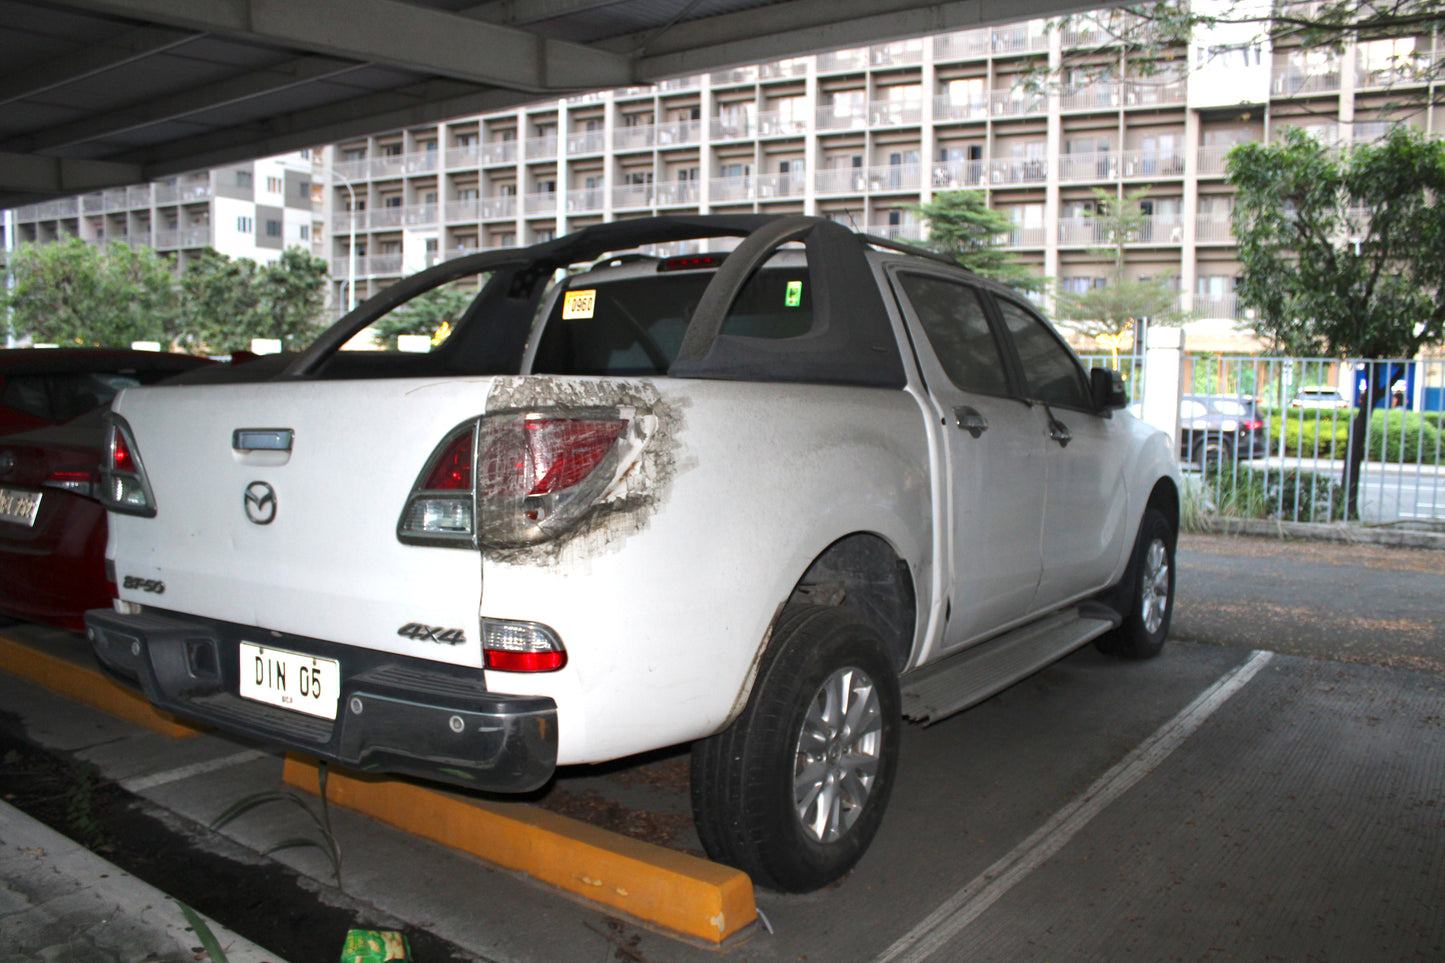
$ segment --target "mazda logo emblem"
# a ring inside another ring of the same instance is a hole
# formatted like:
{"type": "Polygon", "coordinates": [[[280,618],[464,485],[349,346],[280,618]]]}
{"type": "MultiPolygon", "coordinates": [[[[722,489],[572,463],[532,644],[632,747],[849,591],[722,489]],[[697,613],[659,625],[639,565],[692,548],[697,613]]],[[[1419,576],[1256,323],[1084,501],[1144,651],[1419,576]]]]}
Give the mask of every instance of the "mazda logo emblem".
{"type": "Polygon", "coordinates": [[[275,519],[277,508],[277,499],[275,491],[268,483],[257,481],[247,486],[244,498],[244,504],[246,515],[251,522],[258,525],[268,525],[275,519]]]}

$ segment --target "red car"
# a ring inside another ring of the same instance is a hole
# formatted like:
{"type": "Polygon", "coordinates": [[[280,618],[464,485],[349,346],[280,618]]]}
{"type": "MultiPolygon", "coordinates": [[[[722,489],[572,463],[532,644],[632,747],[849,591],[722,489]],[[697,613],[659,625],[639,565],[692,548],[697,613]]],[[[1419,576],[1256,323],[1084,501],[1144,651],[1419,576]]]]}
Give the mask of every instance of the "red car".
{"type": "Polygon", "coordinates": [[[78,349],[0,350],[0,431],[10,432],[0,438],[0,614],[57,625],[81,633],[85,609],[108,606],[115,591],[104,566],[107,531],[105,512],[93,496],[105,433],[103,415],[113,395],[126,386],[154,382],[210,363],[207,359],[147,352],[78,349]]]}

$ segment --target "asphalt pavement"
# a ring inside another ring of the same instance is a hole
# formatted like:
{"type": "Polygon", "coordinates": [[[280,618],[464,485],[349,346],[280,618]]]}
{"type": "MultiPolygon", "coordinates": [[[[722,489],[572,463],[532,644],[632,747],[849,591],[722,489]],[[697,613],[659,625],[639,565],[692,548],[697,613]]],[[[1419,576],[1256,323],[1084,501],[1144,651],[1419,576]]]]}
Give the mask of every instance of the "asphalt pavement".
{"type": "MultiPolygon", "coordinates": [[[[503,961],[578,959],[648,963],[693,960],[1035,960],[1194,959],[1445,960],[1445,762],[1445,553],[1215,536],[1184,536],[1179,547],[1179,602],[1166,655],[1144,663],[1117,662],[1086,648],[970,711],[927,729],[906,727],[898,787],[877,843],[850,878],[805,897],[759,892],[763,922],[721,949],[703,949],[342,809],[331,817],[346,854],[344,895],[317,847],[259,856],[279,839],[314,831],[299,812],[272,811],[236,820],[219,835],[205,827],[239,797],[280,785],[281,759],[209,734],[179,741],[149,733],[0,673],[0,700],[39,745],[93,765],[198,849],[238,849],[259,863],[278,861],[305,884],[292,900],[301,919],[343,904],[350,919],[406,924],[434,936],[460,959],[503,961]]],[[[5,806],[0,817],[0,959],[140,963],[202,959],[173,899],[5,806]]],[[[686,754],[662,754],[644,764],[569,773],[554,788],[582,814],[606,818],[617,828],[661,834],[677,849],[697,847],[687,821],[686,754]]],[[[260,946],[271,934],[253,916],[218,931],[232,960],[281,960],[260,946]]],[[[211,914],[228,923],[222,898],[211,914]]]]}

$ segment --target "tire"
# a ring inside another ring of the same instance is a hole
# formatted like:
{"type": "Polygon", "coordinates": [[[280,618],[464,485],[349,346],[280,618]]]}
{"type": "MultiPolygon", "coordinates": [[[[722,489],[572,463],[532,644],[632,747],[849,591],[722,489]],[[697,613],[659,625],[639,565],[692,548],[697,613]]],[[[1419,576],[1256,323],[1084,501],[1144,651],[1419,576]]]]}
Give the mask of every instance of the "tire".
{"type": "Polygon", "coordinates": [[[1204,437],[1195,443],[1191,453],[1191,462],[1201,470],[1215,469],[1232,464],[1234,457],[1234,451],[1232,442],[1226,439],[1209,440],[1204,437]]]}
{"type": "Polygon", "coordinates": [[[740,716],[723,732],[693,745],[690,795],[698,833],[710,858],[746,871],[757,885],[784,892],[809,892],[844,876],[866,851],[880,825],[894,781],[901,735],[901,711],[896,673],[876,632],[859,617],[834,607],[790,603],[779,616],[749,699],[740,716]],[[849,700],[851,711],[838,716],[839,699],[849,700]]]}
{"type": "Polygon", "coordinates": [[[1159,655],[1167,636],[1174,606],[1176,530],[1160,511],[1151,507],[1144,514],[1126,578],[1124,621],[1118,628],[1103,636],[1096,642],[1096,647],[1106,653],[1132,659],[1146,659],[1159,655]]]}

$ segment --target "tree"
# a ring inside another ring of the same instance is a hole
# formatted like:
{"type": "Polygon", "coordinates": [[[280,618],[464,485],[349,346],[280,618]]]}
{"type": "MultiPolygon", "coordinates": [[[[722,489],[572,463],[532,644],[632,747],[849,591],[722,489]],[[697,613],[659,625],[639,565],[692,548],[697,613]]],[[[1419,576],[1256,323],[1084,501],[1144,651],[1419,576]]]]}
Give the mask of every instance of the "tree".
{"type": "Polygon", "coordinates": [[[1013,232],[1016,226],[1007,216],[989,208],[984,192],[968,190],[938,192],[929,203],[914,206],[910,209],[929,220],[930,232],[926,247],[955,258],[961,265],[975,273],[1022,291],[1040,290],[1044,279],[1033,274],[1009,252],[1001,247],[1002,240],[1013,232]]]}
{"type": "Polygon", "coordinates": [[[170,264],[150,249],[112,243],[102,249],[73,237],[59,243],[22,245],[11,259],[14,287],[0,297],[11,310],[12,334],[38,343],[125,347],[138,340],[169,343],[177,312],[177,296],[170,264]]]}
{"type": "Polygon", "coordinates": [[[455,282],[428,291],[390,312],[373,324],[370,330],[374,341],[380,346],[395,350],[398,335],[425,335],[436,339],[439,333],[450,331],[476,295],[475,288],[463,282],[455,282]]]}
{"type": "MultiPolygon", "coordinates": [[[[1445,144],[1398,126],[1383,142],[1334,151],[1297,129],[1288,129],[1278,144],[1241,144],[1229,153],[1228,173],[1238,192],[1232,219],[1242,268],[1238,292],[1244,304],[1256,310],[1255,330],[1292,354],[1325,354],[1336,358],[1408,359],[1445,337],[1445,144]]],[[[1393,367],[1375,364],[1353,425],[1345,479],[1350,517],[1357,516],[1359,470],[1364,458],[1365,432],[1374,403],[1387,395],[1393,367]]]]}
{"type": "Polygon", "coordinates": [[[1060,317],[1074,321],[1077,328],[1091,336],[1107,335],[1114,336],[1131,329],[1136,321],[1147,318],[1151,323],[1178,324],[1186,318],[1178,307],[1178,292],[1164,280],[1130,278],[1126,271],[1126,245],[1146,239],[1151,226],[1138,203],[1152,188],[1144,186],[1121,196],[1103,189],[1094,188],[1098,213],[1091,220],[1094,238],[1104,243],[1090,249],[1091,256],[1107,261],[1106,284],[1080,293],[1058,292],[1060,317]]]}
{"type": "Polygon", "coordinates": [[[298,248],[286,249],[276,263],[262,266],[247,258],[233,259],[207,247],[181,274],[182,322],[178,338],[185,343],[219,353],[248,349],[253,338],[273,338],[281,340],[285,349],[292,350],[308,342],[314,333],[327,275],[327,263],[298,248]]]}
{"type": "Polygon", "coordinates": [[[1029,83],[1035,87],[1061,72],[1100,76],[1118,62],[1104,63],[1100,56],[1106,51],[1128,50],[1131,72],[1145,76],[1172,69],[1179,63],[1174,51],[1188,49],[1203,34],[1221,29],[1229,31],[1231,49],[1254,44],[1339,53],[1350,43],[1398,40],[1404,45],[1387,49],[1378,67],[1387,78],[1419,85],[1445,78],[1445,61],[1410,42],[1414,38],[1426,38],[1445,29],[1445,0],[1326,0],[1314,3],[1263,2],[1259,0],[1218,0],[1212,3],[1184,4],[1163,0],[1062,17],[1051,24],[1055,29],[1084,29],[1098,42],[1070,47],[1059,66],[1031,75],[1029,83]]]}

